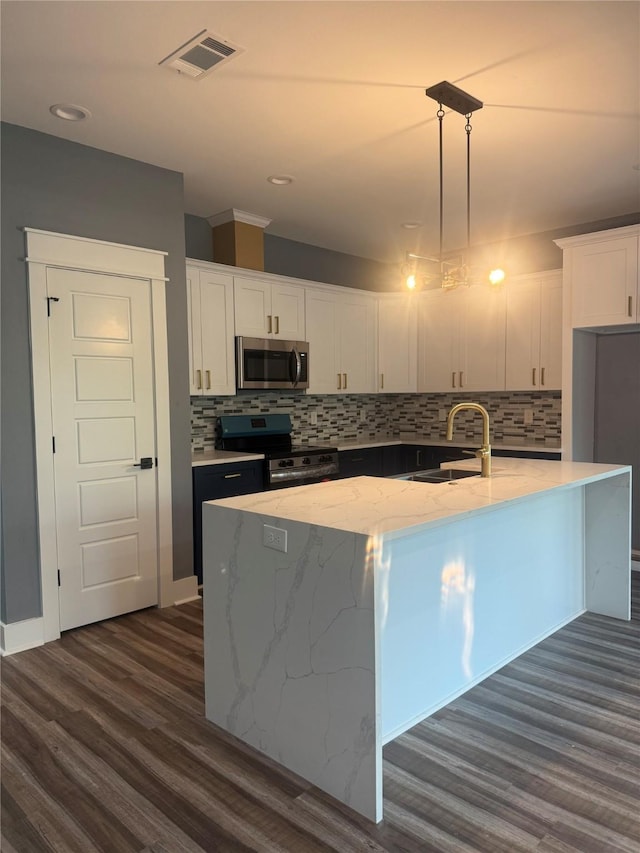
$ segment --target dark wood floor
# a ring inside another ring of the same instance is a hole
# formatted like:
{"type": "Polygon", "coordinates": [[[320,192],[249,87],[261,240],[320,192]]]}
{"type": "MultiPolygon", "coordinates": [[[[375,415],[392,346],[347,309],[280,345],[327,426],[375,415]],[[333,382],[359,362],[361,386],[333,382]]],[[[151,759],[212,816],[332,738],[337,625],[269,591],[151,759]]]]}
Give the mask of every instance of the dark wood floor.
{"type": "Polygon", "coordinates": [[[640,576],[634,575],[634,618],[631,623],[584,615],[385,748],[385,821],[377,827],[338,807],[332,800],[220,734],[203,718],[202,613],[199,603],[138,613],[66,633],[60,641],[2,660],[2,853],[74,852],[184,853],[188,851],[404,851],[418,853],[526,851],[600,853],[640,850],[640,576]]]}

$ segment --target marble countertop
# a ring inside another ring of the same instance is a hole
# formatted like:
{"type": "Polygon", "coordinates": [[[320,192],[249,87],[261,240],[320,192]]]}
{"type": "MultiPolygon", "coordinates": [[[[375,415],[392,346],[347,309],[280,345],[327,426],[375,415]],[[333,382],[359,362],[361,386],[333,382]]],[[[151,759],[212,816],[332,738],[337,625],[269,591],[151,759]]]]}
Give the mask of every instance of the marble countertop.
{"type": "Polygon", "coordinates": [[[221,464],[243,462],[255,461],[264,459],[264,454],[216,450],[199,451],[192,452],[192,467],[221,464]]]}
{"type": "MultiPolygon", "coordinates": [[[[519,501],[557,488],[571,488],[630,471],[630,466],[513,458],[493,459],[493,469],[491,478],[471,477],[450,483],[430,484],[391,478],[357,477],[224,499],[212,504],[268,516],[281,522],[289,520],[372,536],[382,535],[396,537],[418,532],[422,529],[461,520],[466,516],[496,509],[503,504],[519,501]]],[[[442,468],[453,467],[479,471],[479,460],[473,459],[468,461],[443,464],[442,468]]]]}

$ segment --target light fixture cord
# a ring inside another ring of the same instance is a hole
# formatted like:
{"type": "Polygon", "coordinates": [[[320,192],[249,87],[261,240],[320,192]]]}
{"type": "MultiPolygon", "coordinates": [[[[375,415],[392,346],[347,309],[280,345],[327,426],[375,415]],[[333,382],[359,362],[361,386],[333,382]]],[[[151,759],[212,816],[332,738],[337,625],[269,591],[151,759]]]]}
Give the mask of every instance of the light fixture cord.
{"type": "Polygon", "coordinates": [[[443,118],[445,114],[440,102],[437,114],[439,122],[439,260],[442,265],[443,253],[443,118]]]}
{"type": "Polygon", "coordinates": [[[465,130],[467,134],[467,263],[469,259],[468,253],[470,248],[470,224],[471,220],[470,207],[470,139],[472,127],[470,123],[471,113],[465,115],[466,121],[465,130]]]}

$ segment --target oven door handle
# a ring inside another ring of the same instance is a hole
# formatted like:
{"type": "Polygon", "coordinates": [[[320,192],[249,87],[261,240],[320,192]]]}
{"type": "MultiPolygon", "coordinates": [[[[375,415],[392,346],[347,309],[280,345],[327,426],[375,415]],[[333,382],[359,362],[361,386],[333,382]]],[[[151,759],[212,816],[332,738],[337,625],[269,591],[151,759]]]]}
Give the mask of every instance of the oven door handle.
{"type": "Polygon", "coordinates": [[[302,363],[300,355],[297,349],[294,347],[292,350],[292,354],[295,360],[295,374],[293,380],[293,384],[295,388],[299,382],[301,377],[302,367],[302,363]]]}

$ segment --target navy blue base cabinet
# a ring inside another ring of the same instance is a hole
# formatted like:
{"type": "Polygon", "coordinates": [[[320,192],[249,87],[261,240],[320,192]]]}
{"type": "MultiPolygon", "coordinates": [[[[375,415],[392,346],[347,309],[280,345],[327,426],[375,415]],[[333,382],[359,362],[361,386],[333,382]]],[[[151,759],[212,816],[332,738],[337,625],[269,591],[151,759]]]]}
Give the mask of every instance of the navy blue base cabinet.
{"type": "Polygon", "coordinates": [[[194,555],[194,570],[200,585],[203,581],[202,564],[202,503],[206,501],[263,491],[264,485],[263,462],[257,461],[198,466],[193,468],[194,555]]]}

